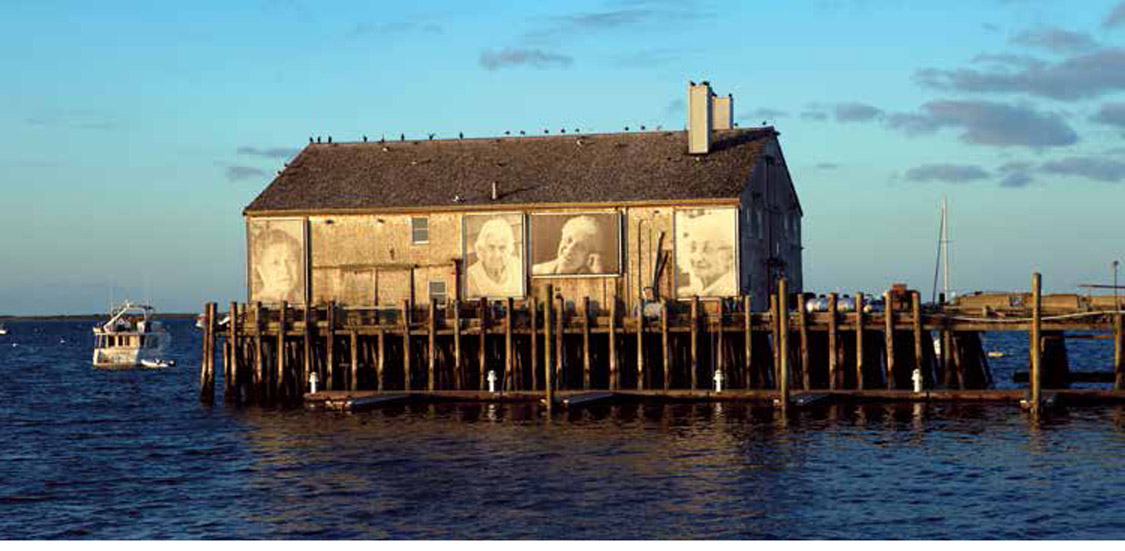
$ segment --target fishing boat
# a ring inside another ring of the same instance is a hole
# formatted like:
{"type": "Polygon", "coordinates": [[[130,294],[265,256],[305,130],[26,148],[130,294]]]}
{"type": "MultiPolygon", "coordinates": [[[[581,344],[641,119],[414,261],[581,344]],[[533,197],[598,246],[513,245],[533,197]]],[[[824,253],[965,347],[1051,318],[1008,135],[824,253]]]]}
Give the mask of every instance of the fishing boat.
{"type": "Polygon", "coordinates": [[[143,367],[150,368],[164,368],[176,366],[175,360],[163,359],[141,359],[140,363],[143,367]]]}
{"type": "Polygon", "coordinates": [[[0,323],[0,336],[6,335],[10,334],[7,328],[4,324],[0,323]]]}
{"type": "Polygon", "coordinates": [[[160,322],[154,320],[154,309],[149,305],[126,302],[112,310],[108,321],[93,328],[95,343],[92,362],[94,366],[105,367],[125,367],[143,365],[143,361],[156,362],[164,361],[162,356],[171,339],[171,335],[165,330],[160,322]]]}

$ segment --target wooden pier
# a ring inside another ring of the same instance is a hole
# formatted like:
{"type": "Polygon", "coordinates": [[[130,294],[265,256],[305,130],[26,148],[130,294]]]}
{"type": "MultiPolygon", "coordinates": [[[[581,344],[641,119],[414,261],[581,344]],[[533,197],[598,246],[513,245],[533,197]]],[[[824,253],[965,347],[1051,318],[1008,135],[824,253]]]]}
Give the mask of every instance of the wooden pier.
{"type": "Polygon", "coordinates": [[[758,310],[748,297],[720,300],[653,301],[630,313],[616,301],[595,306],[587,297],[563,297],[548,289],[548,296],[515,300],[413,304],[407,300],[393,308],[341,308],[334,304],[306,307],[230,303],[230,321],[220,326],[215,302],[206,304],[200,384],[201,400],[214,400],[216,352],[222,354],[224,398],[234,404],[351,403],[362,398],[368,406],[415,398],[466,400],[547,400],[547,404],[618,397],[668,399],[774,401],[785,407],[823,399],[920,400],[1022,400],[1035,410],[1043,401],[1044,389],[1066,389],[1071,381],[1065,351],[1067,333],[1113,339],[1112,389],[1056,394],[1065,400],[1092,402],[1125,398],[1121,304],[1109,296],[1041,295],[1037,273],[1030,292],[975,295],[944,304],[922,306],[918,293],[898,288],[885,293],[881,309],[864,309],[871,302],[859,292],[852,301],[829,294],[824,310],[807,308],[809,295],[786,295],[784,279],[766,309],[758,310]],[[1030,383],[1027,390],[992,391],[992,376],[979,334],[983,331],[1021,331],[1040,346],[1029,347],[1030,383]],[[921,377],[921,392],[914,391],[914,377],[921,377]],[[938,336],[941,354],[934,350],[938,336]]]}

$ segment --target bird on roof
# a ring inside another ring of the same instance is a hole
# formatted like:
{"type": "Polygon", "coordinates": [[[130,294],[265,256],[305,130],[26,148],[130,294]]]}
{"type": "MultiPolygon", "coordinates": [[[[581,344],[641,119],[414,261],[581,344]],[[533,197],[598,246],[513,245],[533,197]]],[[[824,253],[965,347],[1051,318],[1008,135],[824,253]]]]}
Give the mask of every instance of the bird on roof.
{"type": "Polygon", "coordinates": [[[561,128],[563,129],[560,129],[560,133],[564,134],[566,133],[566,129],[565,128],[561,128]]]}
{"type": "Polygon", "coordinates": [[[321,138],[322,137],[318,136],[317,137],[316,143],[321,143],[321,138]]]}
{"type": "Polygon", "coordinates": [[[645,131],[646,130],[646,126],[645,125],[641,125],[640,128],[641,131],[645,131]]]}
{"type": "Polygon", "coordinates": [[[312,137],[310,135],[309,139],[309,143],[311,144],[315,142],[314,141],[312,137]]]}
{"type": "Polygon", "coordinates": [[[435,135],[434,133],[429,133],[428,135],[428,139],[432,141],[434,139],[435,135]]]}
{"type": "Polygon", "coordinates": [[[519,132],[521,136],[525,136],[526,135],[525,131],[522,130],[519,132]]]}
{"type": "Polygon", "coordinates": [[[405,137],[404,133],[400,133],[400,141],[405,141],[405,137]]]}
{"type": "Polygon", "coordinates": [[[327,139],[327,143],[331,144],[332,142],[332,137],[329,135],[327,139]]]}
{"type": "Polygon", "coordinates": [[[549,134],[549,129],[546,129],[545,127],[544,132],[545,134],[549,134]]]}
{"type": "Polygon", "coordinates": [[[464,137],[463,132],[459,132],[458,137],[459,139],[463,139],[464,137]]]}
{"type": "Polygon", "coordinates": [[[506,136],[510,135],[510,131],[505,131],[504,134],[506,136]]]}
{"type": "Polygon", "coordinates": [[[579,128],[575,128],[574,133],[579,133],[580,131],[580,129],[579,128]]]}
{"type": "Polygon", "coordinates": [[[624,131],[628,132],[630,128],[628,127],[630,126],[625,126],[624,129],[624,131]]]}
{"type": "Polygon", "coordinates": [[[362,138],[365,143],[368,141],[368,137],[365,135],[363,135],[362,138]]]}

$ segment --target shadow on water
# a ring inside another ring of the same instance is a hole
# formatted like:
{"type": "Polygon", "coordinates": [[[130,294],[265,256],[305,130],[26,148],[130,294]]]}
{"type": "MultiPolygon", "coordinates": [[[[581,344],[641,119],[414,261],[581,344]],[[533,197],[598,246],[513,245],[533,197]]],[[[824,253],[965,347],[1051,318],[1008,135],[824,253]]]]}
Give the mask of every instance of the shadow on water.
{"type": "Polygon", "coordinates": [[[1034,419],[1013,405],[921,404],[863,405],[836,403],[793,410],[784,416],[772,408],[733,403],[605,404],[548,415],[534,404],[405,404],[360,414],[200,406],[197,400],[198,337],[188,323],[171,325],[178,367],[162,371],[101,371],[90,368],[87,325],[39,324],[14,347],[0,347],[0,368],[13,384],[0,387],[0,413],[6,427],[0,442],[0,538],[763,538],[1123,538],[1125,523],[1115,512],[1125,493],[1125,413],[1121,407],[1057,408],[1034,419]]]}

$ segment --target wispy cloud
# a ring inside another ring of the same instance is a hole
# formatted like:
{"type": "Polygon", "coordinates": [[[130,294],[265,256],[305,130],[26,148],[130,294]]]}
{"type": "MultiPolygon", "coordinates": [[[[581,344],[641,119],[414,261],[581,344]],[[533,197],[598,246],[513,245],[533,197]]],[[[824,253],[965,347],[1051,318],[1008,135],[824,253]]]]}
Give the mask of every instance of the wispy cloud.
{"type": "Polygon", "coordinates": [[[579,36],[597,33],[616,32],[627,30],[657,30],[711,18],[714,14],[690,1],[672,2],[653,0],[615,1],[607,4],[605,8],[600,10],[579,12],[543,18],[539,26],[525,34],[524,39],[532,43],[567,41],[579,36]]]}
{"type": "Polygon", "coordinates": [[[293,148],[278,147],[270,148],[257,148],[249,146],[244,146],[237,149],[238,154],[270,159],[288,159],[293,157],[301,150],[293,148]]]}
{"type": "Polygon", "coordinates": [[[226,167],[226,176],[229,181],[234,182],[240,182],[248,180],[255,180],[264,179],[267,175],[266,171],[255,167],[234,165],[226,167]]]}
{"type": "Polygon", "coordinates": [[[1107,103],[1100,106],[1099,110],[1095,114],[1090,117],[1090,121],[1102,124],[1116,127],[1125,130],[1125,103],[1107,103]]]}
{"type": "Polygon", "coordinates": [[[665,115],[670,115],[685,114],[687,108],[685,99],[676,99],[671,101],[665,106],[664,111],[665,115]]]}
{"type": "Polygon", "coordinates": [[[1056,27],[1045,27],[1021,32],[1011,38],[1010,43],[1014,45],[1043,49],[1057,53],[1075,53],[1095,49],[1099,44],[1089,33],[1070,31],[1056,27]]]}
{"type": "Polygon", "coordinates": [[[888,127],[913,135],[932,133],[944,128],[954,128],[962,130],[959,139],[965,143],[998,147],[1017,146],[1040,148],[1070,145],[1078,142],[1078,135],[1059,114],[1039,111],[1027,105],[1013,105],[984,101],[959,101],[945,100],[925,103],[917,113],[898,113],[887,115],[885,123],[888,127]]]}
{"type": "Polygon", "coordinates": [[[1125,162],[1105,158],[1076,156],[1048,162],[1042,164],[1041,171],[1050,174],[1081,177],[1092,180],[1113,183],[1118,183],[1125,180],[1125,162]]]}
{"type": "Polygon", "coordinates": [[[761,107],[752,110],[739,113],[738,118],[743,120],[756,121],[762,120],[769,121],[789,117],[789,113],[783,110],[766,107],[761,107]]]}
{"type": "Polygon", "coordinates": [[[80,109],[58,109],[35,115],[24,119],[24,123],[30,126],[49,128],[58,128],[80,130],[105,131],[114,130],[120,127],[119,123],[111,118],[92,110],[80,109]]]}
{"type": "Polygon", "coordinates": [[[567,55],[529,48],[505,48],[497,51],[487,50],[480,55],[479,64],[486,69],[492,71],[507,67],[529,66],[537,68],[568,67],[573,63],[573,58],[567,55]]]}
{"type": "Polygon", "coordinates": [[[1125,0],[1117,4],[1104,19],[1102,23],[1103,28],[1107,29],[1125,26],[1125,0]]]}
{"type": "Polygon", "coordinates": [[[839,122],[864,122],[876,119],[882,117],[883,111],[876,107],[866,104],[855,102],[837,103],[834,108],[835,119],[839,122]]]}
{"type": "Polygon", "coordinates": [[[814,109],[807,109],[809,110],[802,111],[800,115],[801,118],[807,120],[820,121],[824,121],[828,119],[828,114],[820,110],[814,109]]]}
{"type": "Polygon", "coordinates": [[[410,33],[431,34],[435,35],[444,33],[444,28],[440,25],[435,23],[422,21],[396,21],[392,22],[362,22],[354,24],[348,35],[353,38],[361,38],[369,36],[386,36],[406,34],[410,33]]]}
{"type": "Polygon", "coordinates": [[[946,69],[927,68],[917,71],[914,76],[915,81],[923,86],[941,90],[978,93],[1018,93],[1066,101],[1073,101],[1091,98],[1114,92],[1125,90],[1125,49],[1115,48],[1104,48],[1098,50],[1073,56],[1054,63],[1041,62],[1027,63],[1022,67],[996,67],[980,70],[974,68],[946,69]]]}
{"type": "Polygon", "coordinates": [[[815,168],[819,170],[834,170],[838,169],[840,165],[836,163],[826,162],[815,164],[815,168]]]}
{"type": "Polygon", "coordinates": [[[977,165],[937,164],[928,164],[915,167],[908,170],[905,175],[906,181],[923,182],[964,183],[973,181],[986,179],[990,177],[990,173],[977,165]]]}

